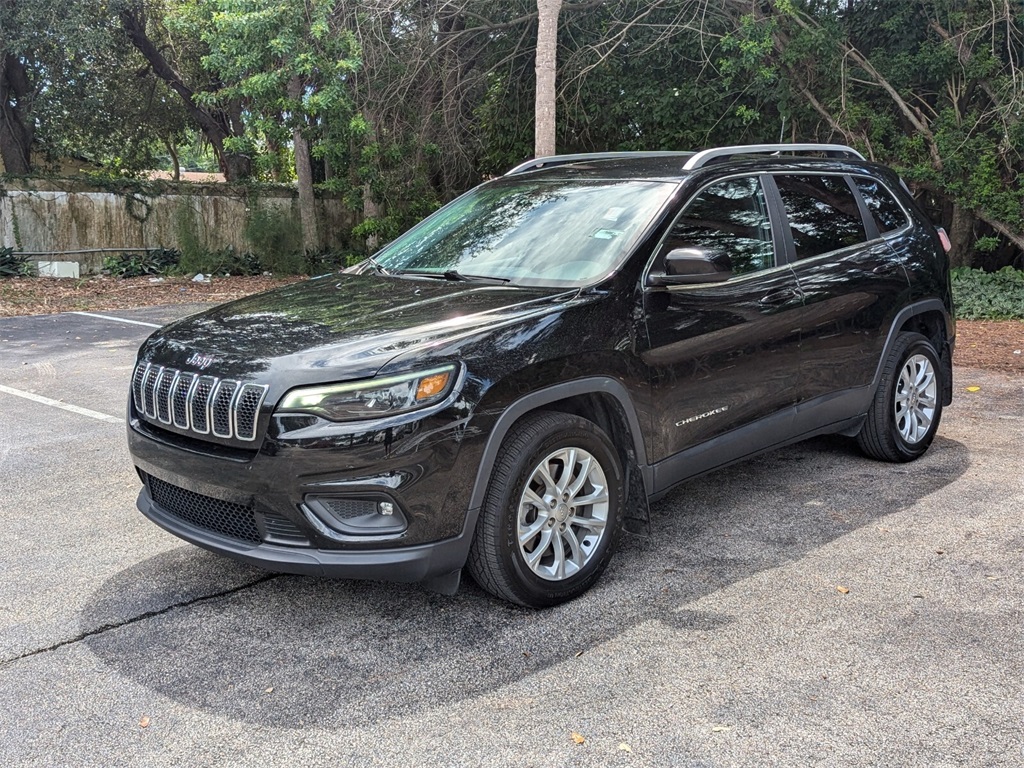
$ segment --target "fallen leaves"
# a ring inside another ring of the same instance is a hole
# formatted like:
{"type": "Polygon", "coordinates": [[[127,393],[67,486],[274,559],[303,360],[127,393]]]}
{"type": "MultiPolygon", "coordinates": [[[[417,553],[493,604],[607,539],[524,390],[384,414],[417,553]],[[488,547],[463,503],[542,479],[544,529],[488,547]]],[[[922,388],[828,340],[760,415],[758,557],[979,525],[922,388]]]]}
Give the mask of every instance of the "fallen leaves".
{"type": "Polygon", "coordinates": [[[571,738],[574,743],[578,745],[582,745],[586,743],[586,738],[581,734],[577,732],[573,731],[571,734],[571,738]]]}
{"type": "Polygon", "coordinates": [[[619,751],[620,750],[628,753],[632,753],[632,749],[630,745],[624,742],[620,742],[618,746],[619,751]]]}
{"type": "Polygon", "coordinates": [[[148,278],[126,278],[96,277],[80,279],[36,278],[5,279],[0,287],[0,317],[98,309],[111,310],[169,304],[211,302],[219,303],[304,279],[299,277],[232,276],[214,279],[211,283],[192,283],[189,278],[169,277],[162,283],[150,283],[148,278]]]}
{"type": "Polygon", "coordinates": [[[149,716],[143,715],[138,724],[140,728],[148,728],[151,721],[149,716]]]}
{"type": "Polygon", "coordinates": [[[714,725],[712,728],[712,732],[727,732],[732,730],[732,726],[727,725],[723,725],[714,725]]]}
{"type": "Polygon", "coordinates": [[[981,391],[981,387],[977,386],[969,386],[965,388],[965,391],[973,393],[981,391]]]}
{"type": "Polygon", "coordinates": [[[838,593],[843,594],[847,594],[851,591],[847,586],[837,585],[835,588],[838,593]]]}

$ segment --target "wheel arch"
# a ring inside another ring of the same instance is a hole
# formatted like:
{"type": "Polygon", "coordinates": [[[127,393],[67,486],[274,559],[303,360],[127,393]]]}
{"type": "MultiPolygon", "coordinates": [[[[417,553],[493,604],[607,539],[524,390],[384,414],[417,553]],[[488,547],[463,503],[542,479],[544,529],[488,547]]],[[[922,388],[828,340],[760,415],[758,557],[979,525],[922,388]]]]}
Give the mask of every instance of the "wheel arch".
{"type": "Polygon", "coordinates": [[[891,326],[873,379],[872,388],[877,388],[881,379],[884,364],[899,334],[905,332],[917,332],[927,337],[938,353],[943,373],[942,402],[944,406],[950,405],[952,398],[952,356],[955,340],[954,323],[945,304],[937,299],[927,299],[907,306],[897,314],[891,326]]]}
{"type": "Polygon", "coordinates": [[[587,418],[600,426],[608,435],[619,454],[626,476],[623,481],[627,483],[627,501],[637,502],[631,498],[634,493],[642,493],[641,503],[646,506],[650,480],[640,420],[627,390],[623,384],[610,377],[595,376],[557,384],[531,392],[516,400],[503,411],[497,420],[486,442],[477,470],[469,505],[472,529],[483,502],[498,453],[510,429],[525,416],[539,410],[559,411],[587,418]]]}

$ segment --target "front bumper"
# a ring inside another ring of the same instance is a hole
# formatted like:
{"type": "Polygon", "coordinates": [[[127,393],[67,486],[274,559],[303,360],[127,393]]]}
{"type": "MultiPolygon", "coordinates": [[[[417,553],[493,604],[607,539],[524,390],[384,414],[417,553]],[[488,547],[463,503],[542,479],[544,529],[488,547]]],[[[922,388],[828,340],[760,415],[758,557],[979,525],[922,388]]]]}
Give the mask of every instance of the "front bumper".
{"type": "Polygon", "coordinates": [[[477,512],[468,508],[483,440],[481,434],[468,435],[463,421],[444,414],[383,429],[356,433],[305,435],[300,439],[265,438],[258,450],[243,453],[186,439],[140,420],[129,406],[128,447],[144,484],[136,505],[145,516],[169,532],[193,544],[272,571],[328,577],[408,582],[443,580],[431,587],[446,592],[458,585],[457,575],[467,558],[477,512]],[[366,528],[354,534],[348,520],[325,518],[323,499],[364,505],[371,502],[394,508],[393,519],[402,525],[366,528]]]}
{"type": "Polygon", "coordinates": [[[466,529],[455,538],[421,545],[390,549],[340,551],[282,546],[265,543],[248,545],[234,539],[218,535],[188,523],[164,510],[154,502],[148,488],[144,486],[139,495],[136,505],[146,517],[169,532],[193,544],[270,571],[313,576],[405,582],[421,582],[458,571],[465,563],[470,537],[466,529]]]}

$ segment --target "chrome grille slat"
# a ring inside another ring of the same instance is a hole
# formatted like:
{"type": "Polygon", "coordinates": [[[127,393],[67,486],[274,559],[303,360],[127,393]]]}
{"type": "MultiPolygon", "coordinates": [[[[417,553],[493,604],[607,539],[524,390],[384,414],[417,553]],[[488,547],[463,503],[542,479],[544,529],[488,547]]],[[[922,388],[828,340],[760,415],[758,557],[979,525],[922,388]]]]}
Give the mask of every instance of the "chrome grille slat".
{"type": "Polygon", "coordinates": [[[179,372],[171,369],[165,369],[159,379],[155,389],[156,407],[158,417],[161,423],[167,424],[171,424],[170,399],[170,394],[177,380],[179,372]]]}
{"type": "Polygon", "coordinates": [[[170,405],[173,423],[177,428],[189,429],[188,406],[190,392],[197,375],[191,373],[179,372],[171,394],[170,405]]]}
{"type": "Polygon", "coordinates": [[[200,434],[206,434],[210,433],[209,418],[209,402],[214,389],[217,383],[217,378],[210,376],[200,376],[197,381],[189,405],[189,416],[191,429],[200,434]]]}
{"type": "Polygon", "coordinates": [[[219,438],[250,442],[255,440],[259,412],[268,390],[268,386],[215,377],[140,362],[133,373],[131,385],[131,396],[137,413],[149,420],[201,435],[211,434],[219,438]]]}
{"type": "Polygon", "coordinates": [[[232,437],[232,409],[239,383],[231,380],[221,380],[216,386],[210,400],[211,426],[212,433],[216,436],[224,438],[232,437]]]}
{"type": "Polygon", "coordinates": [[[163,368],[158,366],[149,366],[143,382],[143,412],[151,418],[156,418],[156,401],[155,394],[156,386],[160,377],[163,372],[163,368]]]}

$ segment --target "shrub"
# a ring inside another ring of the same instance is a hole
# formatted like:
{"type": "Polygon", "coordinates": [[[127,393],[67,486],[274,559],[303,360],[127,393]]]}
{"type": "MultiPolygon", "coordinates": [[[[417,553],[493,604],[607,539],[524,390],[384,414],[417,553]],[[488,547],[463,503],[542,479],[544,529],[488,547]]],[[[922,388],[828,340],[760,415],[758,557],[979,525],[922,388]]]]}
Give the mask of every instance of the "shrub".
{"type": "Polygon", "coordinates": [[[210,259],[212,254],[205,246],[203,240],[198,231],[199,223],[197,214],[190,197],[184,197],[177,207],[174,217],[174,222],[178,246],[181,254],[179,264],[180,271],[185,274],[208,273],[212,272],[210,259]]]}
{"type": "Polygon", "coordinates": [[[306,273],[310,275],[318,275],[336,271],[355,264],[365,259],[365,255],[343,250],[337,251],[328,250],[317,253],[306,254],[306,273]]]}
{"type": "Polygon", "coordinates": [[[178,265],[181,258],[181,253],[174,249],[159,249],[138,253],[126,253],[119,255],[112,255],[105,258],[103,264],[103,271],[111,275],[123,278],[165,274],[173,270],[178,265]]]}
{"type": "Polygon", "coordinates": [[[263,268],[276,274],[303,274],[307,267],[304,253],[301,226],[298,218],[287,213],[254,204],[245,228],[245,237],[263,268]]]}
{"type": "Polygon", "coordinates": [[[986,272],[980,269],[960,268],[951,271],[952,288],[957,317],[961,319],[1024,319],[1024,272],[1008,266],[994,272],[986,272]]]}
{"type": "Polygon", "coordinates": [[[0,248],[0,278],[17,277],[25,277],[35,275],[35,266],[26,256],[14,253],[14,249],[10,247],[0,248]]]}

